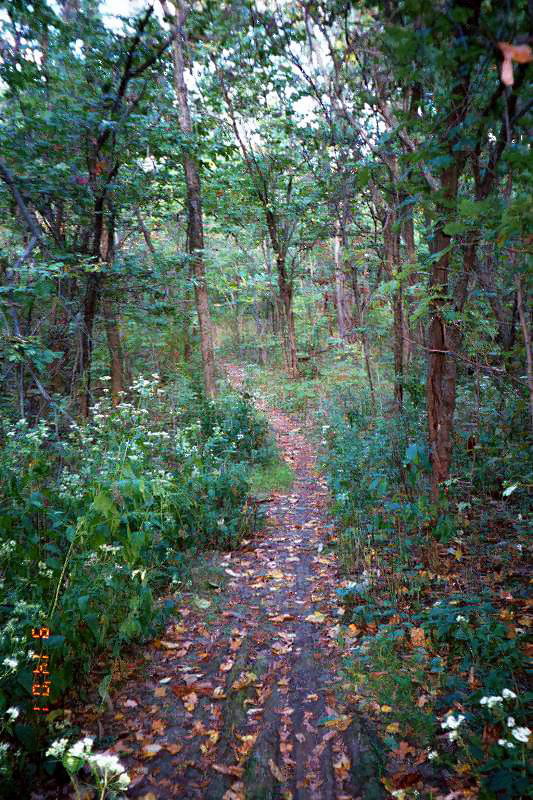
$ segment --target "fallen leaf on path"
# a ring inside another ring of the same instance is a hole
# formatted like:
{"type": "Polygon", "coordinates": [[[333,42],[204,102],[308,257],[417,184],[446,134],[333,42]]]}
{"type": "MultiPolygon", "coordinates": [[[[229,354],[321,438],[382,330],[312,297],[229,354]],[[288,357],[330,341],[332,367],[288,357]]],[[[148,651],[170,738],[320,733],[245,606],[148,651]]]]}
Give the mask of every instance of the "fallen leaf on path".
{"type": "Polygon", "coordinates": [[[164,721],[159,719],[157,719],[152,721],[152,732],[157,735],[163,735],[166,729],[166,725],[164,721]]]}
{"type": "Polygon", "coordinates": [[[195,692],[191,692],[191,693],[183,697],[183,704],[186,710],[191,713],[193,712],[198,702],[198,697],[195,692]]]}
{"type": "Polygon", "coordinates": [[[141,753],[146,758],[152,758],[158,753],[159,753],[162,748],[162,746],[158,744],[148,744],[143,747],[141,753]]]}
{"type": "Polygon", "coordinates": [[[411,642],[414,647],[426,647],[425,633],[422,628],[410,628],[410,636],[411,642]]]}
{"type": "Polygon", "coordinates": [[[276,764],[271,757],[268,762],[269,767],[272,774],[280,783],[284,783],[286,781],[286,777],[284,773],[276,764]]]}
{"type": "Polygon", "coordinates": [[[244,768],[236,765],[232,766],[229,766],[217,764],[213,764],[212,767],[215,771],[225,775],[231,775],[237,777],[242,777],[244,772],[244,768]]]}
{"type": "Polygon", "coordinates": [[[327,719],[321,723],[324,727],[331,728],[341,731],[345,731],[350,725],[352,721],[352,717],[348,715],[343,715],[331,719],[327,719]]]}
{"type": "Polygon", "coordinates": [[[338,760],[333,763],[334,769],[338,776],[341,780],[345,780],[348,776],[351,765],[351,761],[345,754],[341,754],[338,760]]]}
{"type": "Polygon", "coordinates": [[[391,734],[398,733],[400,727],[398,722],[394,722],[386,726],[386,731],[391,734]]]}
{"type": "Polygon", "coordinates": [[[227,661],[222,662],[219,668],[219,670],[223,672],[227,672],[231,670],[233,666],[234,662],[232,659],[225,660],[227,661]]]}
{"type": "Polygon", "coordinates": [[[311,622],[317,624],[321,624],[325,622],[326,618],[325,614],[321,612],[315,612],[305,617],[305,621],[311,622]]]}
{"type": "Polygon", "coordinates": [[[257,675],[252,672],[242,672],[239,677],[232,685],[232,689],[240,690],[248,686],[257,681],[257,675]]]}

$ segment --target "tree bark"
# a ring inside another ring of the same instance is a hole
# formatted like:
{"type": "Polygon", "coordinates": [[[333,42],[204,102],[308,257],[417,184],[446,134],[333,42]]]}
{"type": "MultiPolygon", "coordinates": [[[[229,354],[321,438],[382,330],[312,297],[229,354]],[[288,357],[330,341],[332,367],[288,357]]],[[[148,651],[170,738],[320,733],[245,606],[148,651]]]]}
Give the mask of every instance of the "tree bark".
{"type": "MultiPolygon", "coordinates": [[[[200,336],[200,343],[205,390],[208,397],[213,398],[216,394],[215,368],[213,342],[213,331],[205,272],[204,254],[204,239],[200,176],[197,162],[191,153],[187,141],[183,155],[183,164],[187,193],[188,231],[187,241],[194,281],[194,289],[200,336]]],[[[176,5],[176,14],[173,19],[176,34],[173,40],[172,50],[174,74],[174,84],[178,105],[180,128],[186,139],[192,138],[193,129],[188,97],[188,92],[185,80],[185,53],[187,45],[186,24],[187,9],[183,0],[177,0],[176,5]]],[[[172,17],[168,10],[168,4],[162,3],[167,16],[172,17]]]]}
{"type": "Polygon", "coordinates": [[[340,338],[344,341],[353,342],[353,297],[349,286],[344,255],[344,249],[345,243],[340,221],[337,221],[334,242],[335,288],[338,329],[340,338]]]}
{"type": "Polygon", "coordinates": [[[387,209],[383,227],[384,247],[384,265],[388,278],[398,280],[398,286],[394,293],[393,300],[393,336],[394,370],[395,377],[394,384],[394,394],[396,409],[400,413],[403,408],[404,349],[404,324],[403,289],[399,275],[400,267],[400,246],[399,233],[394,230],[397,215],[393,209],[387,209]]]}
{"type": "Polygon", "coordinates": [[[117,406],[121,402],[122,394],[124,390],[124,378],[123,357],[119,323],[115,305],[111,299],[108,297],[103,299],[103,311],[110,361],[111,383],[111,394],[113,406],[117,406]]]}
{"type": "Polygon", "coordinates": [[[525,345],[527,373],[529,393],[530,419],[532,431],[533,429],[533,357],[531,335],[524,305],[522,285],[522,275],[517,275],[515,279],[516,283],[518,313],[522,330],[525,345]]]}

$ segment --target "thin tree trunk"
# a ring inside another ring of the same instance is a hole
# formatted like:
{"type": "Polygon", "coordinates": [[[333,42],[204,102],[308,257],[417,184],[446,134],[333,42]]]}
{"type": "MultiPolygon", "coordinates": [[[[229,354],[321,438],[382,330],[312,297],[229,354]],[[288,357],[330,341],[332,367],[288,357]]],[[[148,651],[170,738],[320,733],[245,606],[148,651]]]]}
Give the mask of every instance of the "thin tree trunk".
{"type": "Polygon", "coordinates": [[[515,278],[516,284],[517,307],[524,340],[526,355],[527,375],[528,379],[531,426],[533,431],[533,357],[531,335],[524,305],[522,285],[522,276],[518,274],[515,278]]]}
{"type": "Polygon", "coordinates": [[[142,217],[139,209],[136,209],[136,215],[139,227],[145,241],[147,247],[152,256],[155,252],[155,248],[152,241],[150,232],[146,226],[142,217]]]}
{"type": "Polygon", "coordinates": [[[367,333],[365,329],[364,316],[364,309],[361,297],[360,287],[359,287],[356,268],[354,268],[352,274],[352,280],[354,297],[355,327],[361,330],[360,334],[363,353],[363,358],[369,386],[372,410],[375,415],[377,408],[370,346],[367,333]]]}
{"type": "MultiPolygon", "coordinates": [[[[206,395],[211,398],[216,395],[215,368],[213,342],[213,331],[205,272],[204,255],[204,240],[200,177],[197,163],[188,149],[190,143],[186,142],[183,157],[183,165],[187,190],[188,232],[187,240],[194,280],[195,299],[199,325],[201,354],[206,395]]],[[[176,13],[173,19],[177,34],[173,41],[173,54],[174,84],[178,104],[180,128],[186,139],[192,138],[193,129],[188,100],[188,92],[184,77],[185,69],[185,52],[187,45],[187,39],[185,26],[187,11],[184,0],[178,0],[175,5],[176,13]]],[[[167,17],[172,18],[167,3],[162,3],[167,17]]]]}
{"type": "Polygon", "coordinates": [[[393,299],[393,345],[395,378],[394,383],[394,393],[396,409],[401,412],[403,408],[403,384],[404,362],[404,334],[403,291],[400,277],[398,273],[400,269],[400,248],[399,235],[394,229],[397,214],[390,208],[386,213],[383,229],[384,245],[385,252],[384,265],[389,279],[397,278],[398,287],[395,291],[393,299]]]}
{"type": "Polygon", "coordinates": [[[288,281],[286,275],[285,259],[278,254],[277,260],[278,284],[286,329],[287,341],[287,365],[289,374],[291,378],[295,379],[299,377],[295,323],[292,302],[292,287],[288,281]]]}
{"type": "MultiPolygon", "coordinates": [[[[456,359],[447,355],[451,347],[450,334],[443,312],[448,293],[448,277],[451,237],[443,231],[449,214],[449,209],[444,206],[439,209],[441,220],[436,229],[432,249],[435,254],[441,254],[433,261],[430,279],[430,288],[436,295],[432,303],[428,337],[429,350],[427,384],[427,402],[429,437],[432,465],[432,494],[435,502],[438,498],[440,486],[448,477],[452,453],[453,422],[456,394],[456,359]]],[[[452,202],[456,198],[458,183],[457,169],[455,164],[443,172],[442,185],[445,197],[452,202]]]]}
{"type": "Polygon", "coordinates": [[[92,272],[88,277],[83,306],[79,371],[81,380],[81,387],[79,399],[81,417],[87,418],[89,414],[91,390],[91,369],[93,346],[93,337],[94,323],[100,290],[101,276],[92,272]]]}
{"type": "Polygon", "coordinates": [[[339,335],[342,340],[351,343],[355,340],[353,329],[354,325],[353,311],[354,303],[353,293],[349,282],[350,266],[347,262],[345,254],[346,250],[345,245],[346,245],[345,236],[340,223],[338,221],[334,245],[335,281],[335,288],[337,311],[337,315],[339,335]]]}
{"type": "Polygon", "coordinates": [[[110,359],[111,383],[111,393],[113,405],[117,406],[121,401],[122,394],[124,390],[124,373],[122,348],[119,323],[114,303],[110,298],[104,298],[102,303],[108,347],[110,359]]]}

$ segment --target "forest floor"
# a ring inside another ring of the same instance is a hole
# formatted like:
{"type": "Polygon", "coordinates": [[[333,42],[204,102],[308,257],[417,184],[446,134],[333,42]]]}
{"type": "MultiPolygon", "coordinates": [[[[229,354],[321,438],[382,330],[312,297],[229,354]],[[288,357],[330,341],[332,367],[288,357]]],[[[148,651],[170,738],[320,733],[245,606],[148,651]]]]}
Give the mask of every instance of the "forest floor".
{"type": "MultiPolygon", "coordinates": [[[[215,555],[204,578],[204,589],[180,595],[176,613],[161,638],[149,644],[112,691],[108,710],[97,716],[88,709],[86,719],[78,721],[85,733],[115,742],[108,752],[118,754],[133,780],[127,796],[149,800],[172,798],[227,800],[281,798],[285,800],[374,798],[382,796],[372,735],[350,695],[351,684],[343,682],[340,668],[341,650],[337,642],[341,612],[334,590],[339,586],[338,566],[332,548],[334,532],[327,514],[328,492],[316,466],[314,448],[301,430],[297,418],[265,407],[281,455],[294,471],[295,481],[288,494],[273,493],[262,505],[265,516],[263,527],[237,551],[215,555]]],[[[227,364],[228,377],[236,388],[242,382],[242,369],[227,364]]]]}

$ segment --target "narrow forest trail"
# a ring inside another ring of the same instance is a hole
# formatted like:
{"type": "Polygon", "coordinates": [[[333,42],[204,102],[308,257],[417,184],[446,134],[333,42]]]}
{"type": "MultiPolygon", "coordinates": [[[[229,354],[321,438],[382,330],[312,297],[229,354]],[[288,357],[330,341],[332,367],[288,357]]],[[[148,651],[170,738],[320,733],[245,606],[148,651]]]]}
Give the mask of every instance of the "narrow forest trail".
{"type": "MultiPolygon", "coordinates": [[[[114,709],[102,721],[105,732],[121,736],[115,748],[133,779],[128,796],[150,800],[172,798],[206,798],[210,800],[264,800],[271,798],[323,800],[378,797],[382,795],[363,726],[350,702],[349,685],[342,686],[338,665],[341,653],[337,643],[339,610],[336,600],[337,568],[335,556],[327,546],[333,531],[327,515],[327,490],[317,471],[313,447],[300,430],[297,420],[277,410],[265,409],[281,452],[296,474],[289,494],[275,494],[266,504],[266,525],[238,551],[220,556],[219,566],[227,578],[216,612],[185,596],[179,606],[180,621],[171,623],[161,638],[145,654],[147,666],[142,682],[137,678],[122,685],[118,696],[113,696],[114,709]]],[[[227,373],[234,387],[241,385],[242,369],[227,364],[227,373]]]]}

